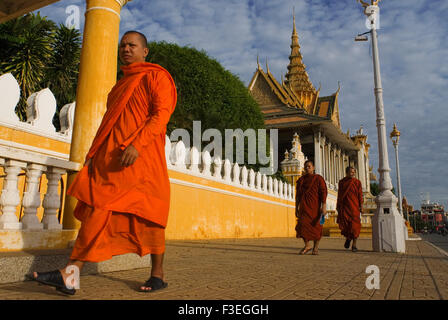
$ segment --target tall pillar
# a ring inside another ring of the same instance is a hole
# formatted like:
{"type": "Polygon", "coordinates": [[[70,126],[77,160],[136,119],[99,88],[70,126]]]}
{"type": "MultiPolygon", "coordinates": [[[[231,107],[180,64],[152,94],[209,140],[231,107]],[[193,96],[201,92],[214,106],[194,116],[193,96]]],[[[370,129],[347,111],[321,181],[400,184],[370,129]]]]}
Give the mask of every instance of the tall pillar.
{"type": "MultiPolygon", "coordinates": [[[[83,163],[106,109],[107,96],[116,81],[117,69],[117,58],[120,16],[121,8],[130,0],[86,0],[85,22],[79,72],[74,123],[70,154],[70,161],[83,163]]],[[[70,196],[67,196],[64,209],[63,224],[64,229],[79,229],[80,223],[72,216],[77,200],[70,196]]],[[[76,174],[69,174],[68,179],[68,186],[73,182],[76,174]]]]}
{"type": "Polygon", "coordinates": [[[314,133],[314,159],[316,171],[316,173],[322,175],[322,166],[320,154],[321,154],[320,148],[321,144],[321,134],[320,130],[316,130],[314,133]]]}

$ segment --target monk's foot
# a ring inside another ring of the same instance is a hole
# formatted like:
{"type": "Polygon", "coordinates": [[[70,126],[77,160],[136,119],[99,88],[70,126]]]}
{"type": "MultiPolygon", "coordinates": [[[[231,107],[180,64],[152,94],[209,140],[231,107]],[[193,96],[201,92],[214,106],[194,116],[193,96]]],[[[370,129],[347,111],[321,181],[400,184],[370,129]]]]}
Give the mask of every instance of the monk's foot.
{"type": "Polygon", "coordinates": [[[299,253],[300,255],[304,255],[311,251],[312,249],[312,247],[306,248],[308,247],[304,247],[299,253]]]}
{"type": "Polygon", "coordinates": [[[31,276],[26,276],[31,280],[33,280],[45,285],[52,286],[57,290],[65,294],[73,295],[77,292],[74,288],[70,288],[66,286],[63,276],[60,270],[55,270],[48,272],[33,272],[31,276]]]}
{"type": "Polygon", "coordinates": [[[350,239],[346,239],[344,246],[347,250],[348,249],[350,248],[350,244],[351,240],[350,239]]]}
{"type": "Polygon", "coordinates": [[[319,254],[319,250],[316,248],[314,248],[312,252],[312,255],[318,255],[319,254]]]}
{"type": "Polygon", "coordinates": [[[357,252],[358,250],[356,246],[352,246],[352,252],[357,252]]]}
{"type": "Polygon", "coordinates": [[[167,287],[168,283],[164,282],[161,278],[153,276],[151,276],[140,288],[140,292],[153,292],[158,290],[163,289],[167,287]]]}

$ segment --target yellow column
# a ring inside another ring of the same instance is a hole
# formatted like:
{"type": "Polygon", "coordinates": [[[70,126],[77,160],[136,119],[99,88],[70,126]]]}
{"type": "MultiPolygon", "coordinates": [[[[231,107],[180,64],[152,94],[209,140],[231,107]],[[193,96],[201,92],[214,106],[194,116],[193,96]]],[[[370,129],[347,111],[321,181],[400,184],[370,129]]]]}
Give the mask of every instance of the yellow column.
{"type": "MultiPolygon", "coordinates": [[[[83,163],[106,109],[107,96],[116,81],[117,67],[117,57],[120,17],[121,7],[126,4],[129,0],[86,0],[85,22],[77,91],[74,125],[70,154],[70,161],[83,163]]],[[[79,229],[80,223],[72,214],[77,201],[74,197],[67,196],[64,209],[63,224],[64,229],[79,229]]],[[[75,173],[68,176],[68,186],[74,181],[75,173]]]]}

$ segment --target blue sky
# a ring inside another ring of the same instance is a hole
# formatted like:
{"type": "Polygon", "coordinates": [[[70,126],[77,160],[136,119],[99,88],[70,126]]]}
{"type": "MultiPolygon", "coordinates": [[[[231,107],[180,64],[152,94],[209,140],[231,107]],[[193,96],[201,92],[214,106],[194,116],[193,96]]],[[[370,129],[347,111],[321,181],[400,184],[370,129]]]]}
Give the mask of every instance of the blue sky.
{"type": "MultiPolygon", "coordinates": [[[[278,80],[287,70],[292,28],[292,8],[295,7],[296,21],[302,53],[311,80],[316,87],[322,86],[321,94],[330,95],[337,90],[339,80],[342,86],[339,102],[343,131],[355,132],[362,123],[370,144],[370,162],[377,176],[378,160],[372,61],[369,42],[356,43],[352,40],[356,34],[367,31],[361,6],[354,0],[335,1],[313,0],[229,0],[225,1],[187,0],[133,0],[124,7],[121,14],[120,33],[132,29],[144,32],[150,40],[171,42],[204,50],[242,80],[247,86],[257,66],[257,53],[264,67],[267,57],[270,70],[278,80]]],[[[448,125],[448,38],[448,0],[417,0],[397,1],[385,0],[380,3],[381,11],[381,23],[379,33],[379,42],[387,132],[391,132],[394,121],[402,133],[399,148],[402,193],[415,207],[420,208],[421,194],[428,192],[431,199],[448,206],[448,125]]],[[[78,5],[81,15],[81,31],[84,23],[85,0],[62,0],[39,10],[42,14],[59,23],[65,23],[68,16],[65,9],[71,5],[78,5]]],[[[389,160],[392,180],[395,186],[396,179],[394,150],[389,139],[389,160]]]]}

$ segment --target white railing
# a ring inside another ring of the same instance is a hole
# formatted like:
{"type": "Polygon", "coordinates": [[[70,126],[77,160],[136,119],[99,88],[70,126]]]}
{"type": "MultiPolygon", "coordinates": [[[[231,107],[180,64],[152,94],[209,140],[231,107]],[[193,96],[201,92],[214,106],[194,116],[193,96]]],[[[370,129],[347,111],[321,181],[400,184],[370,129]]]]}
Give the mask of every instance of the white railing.
{"type": "Polygon", "coordinates": [[[68,172],[79,170],[80,164],[60,159],[53,158],[27,151],[19,150],[10,147],[0,146],[0,166],[4,168],[5,175],[0,200],[1,211],[0,222],[0,230],[59,230],[63,228],[58,219],[58,214],[61,202],[61,196],[58,191],[61,177],[68,172]],[[47,191],[42,201],[39,189],[40,179],[43,174],[45,174],[48,182],[47,187],[47,191]],[[18,184],[19,174],[25,170],[25,184],[26,188],[23,194],[22,202],[20,200],[20,192],[18,184]],[[21,204],[23,208],[23,216],[20,222],[16,214],[17,207],[21,204]],[[44,212],[42,221],[38,220],[37,211],[42,205],[44,212]]]}
{"type": "Polygon", "coordinates": [[[0,121],[0,125],[51,138],[70,143],[72,132],[75,106],[75,102],[63,106],[59,113],[59,120],[61,129],[57,133],[52,121],[56,111],[56,100],[52,92],[47,88],[33,94],[27,98],[27,107],[26,111],[27,117],[27,122],[22,122],[15,113],[15,109],[20,99],[20,88],[18,83],[12,74],[8,73],[0,76],[0,110],[1,114],[0,121]]]}
{"type": "Polygon", "coordinates": [[[182,141],[172,142],[166,135],[165,156],[166,156],[168,169],[175,171],[180,172],[229,185],[239,187],[239,188],[274,197],[287,200],[294,201],[295,197],[294,193],[294,189],[290,184],[254,171],[253,169],[248,169],[244,166],[240,167],[237,163],[232,164],[228,159],[223,160],[219,158],[212,159],[209,152],[205,151],[201,153],[194,147],[187,149],[182,141]]]}

